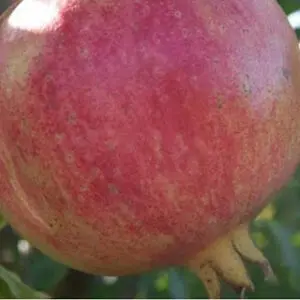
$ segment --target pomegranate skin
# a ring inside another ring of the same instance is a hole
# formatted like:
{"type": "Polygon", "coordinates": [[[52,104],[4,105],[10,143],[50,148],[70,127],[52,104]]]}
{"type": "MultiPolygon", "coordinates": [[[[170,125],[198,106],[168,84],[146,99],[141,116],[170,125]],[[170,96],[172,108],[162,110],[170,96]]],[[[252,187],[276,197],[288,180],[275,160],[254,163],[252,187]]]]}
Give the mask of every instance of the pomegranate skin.
{"type": "Polygon", "coordinates": [[[3,20],[0,31],[0,209],[15,229],[48,255],[74,268],[88,272],[115,275],[130,274],[170,265],[183,264],[220,237],[243,222],[248,222],[265,205],[270,194],[280,188],[292,174],[299,160],[300,144],[300,113],[299,56],[296,38],[283,13],[275,1],[247,0],[138,0],[103,0],[23,0],[11,14],[3,20]]]}

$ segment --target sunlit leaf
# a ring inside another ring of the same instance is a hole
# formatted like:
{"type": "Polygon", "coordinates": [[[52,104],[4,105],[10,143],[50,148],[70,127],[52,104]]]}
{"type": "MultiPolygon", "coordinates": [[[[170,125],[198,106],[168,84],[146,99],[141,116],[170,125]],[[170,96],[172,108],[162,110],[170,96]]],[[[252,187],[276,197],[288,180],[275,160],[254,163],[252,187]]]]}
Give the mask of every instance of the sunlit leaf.
{"type": "Polygon", "coordinates": [[[4,267],[0,266],[0,298],[11,298],[20,299],[29,298],[33,299],[46,298],[46,295],[31,289],[31,288],[24,284],[17,275],[5,269],[4,267]]]}
{"type": "Polygon", "coordinates": [[[168,277],[168,273],[166,272],[161,272],[161,274],[156,278],[155,282],[155,286],[156,290],[161,291],[167,290],[168,288],[169,282],[168,277]]]}

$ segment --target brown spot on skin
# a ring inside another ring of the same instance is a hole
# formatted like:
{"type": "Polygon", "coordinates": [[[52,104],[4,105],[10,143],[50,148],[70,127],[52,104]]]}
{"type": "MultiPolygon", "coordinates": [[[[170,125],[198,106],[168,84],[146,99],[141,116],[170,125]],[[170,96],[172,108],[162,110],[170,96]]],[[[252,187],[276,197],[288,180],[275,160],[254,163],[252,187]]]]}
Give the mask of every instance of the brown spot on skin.
{"type": "Polygon", "coordinates": [[[57,217],[53,217],[49,222],[49,227],[50,227],[53,234],[55,234],[62,226],[62,225],[60,221],[57,217]]]}
{"type": "Polygon", "coordinates": [[[118,144],[119,143],[115,140],[112,139],[108,140],[104,142],[108,150],[109,149],[111,151],[115,150],[118,144]]]}
{"type": "Polygon", "coordinates": [[[154,152],[155,156],[158,161],[161,161],[163,159],[162,146],[162,138],[161,134],[158,130],[154,130],[152,134],[153,138],[152,140],[154,152]]]}
{"type": "Polygon", "coordinates": [[[243,84],[242,88],[245,95],[247,96],[251,95],[252,91],[252,89],[250,83],[249,76],[246,76],[246,78],[243,84]]]}
{"type": "Polygon", "coordinates": [[[58,142],[56,143],[61,143],[65,137],[65,134],[63,133],[56,133],[55,136],[55,140],[58,142]]]}
{"type": "Polygon", "coordinates": [[[65,161],[69,164],[72,164],[74,161],[75,160],[74,155],[73,153],[69,152],[70,153],[66,153],[65,157],[65,161]]]}
{"type": "Polygon", "coordinates": [[[284,67],[280,70],[282,70],[282,74],[287,81],[289,81],[291,77],[291,72],[288,68],[284,67]]]}
{"type": "Polygon", "coordinates": [[[108,186],[110,193],[115,195],[119,193],[119,191],[116,185],[112,184],[109,184],[108,186]]]}
{"type": "Polygon", "coordinates": [[[223,105],[224,104],[221,96],[217,96],[217,107],[220,109],[222,109],[223,105]]]}
{"type": "Polygon", "coordinates": [[[72,125],[76,124],[76,118],[77,120],[76,112],[72,111],[74,112],[70,112],[68,116],[68,123],[72,125]]]}
{"type": "Polygon", "coordinates": [[[89,191],[88,190],[88,185],[81,185],[80,187],[80,191],[83,192],[89,191]]]}

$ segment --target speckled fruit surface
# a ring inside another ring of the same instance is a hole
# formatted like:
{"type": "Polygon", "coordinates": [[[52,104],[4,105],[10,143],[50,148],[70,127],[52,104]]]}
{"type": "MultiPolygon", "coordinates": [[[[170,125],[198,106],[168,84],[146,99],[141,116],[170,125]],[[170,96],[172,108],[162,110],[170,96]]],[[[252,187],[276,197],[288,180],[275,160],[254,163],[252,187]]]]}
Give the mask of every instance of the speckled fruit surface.
{"type": "Polygon", "coordinates": [[[24,0],[1,21],[0,34],[0,209],[15,228],[45,253],[75,268],[93,273],[120,275],[139,272],[169,265],[185,264],[219,238],[243,223],[248,223],[265,204],[269,195],[280,188],[292,174],[299,160],[300,148],[300,62],[296,38],[283,13],[275,1],[247,0],[45,0],[24,0]]]}

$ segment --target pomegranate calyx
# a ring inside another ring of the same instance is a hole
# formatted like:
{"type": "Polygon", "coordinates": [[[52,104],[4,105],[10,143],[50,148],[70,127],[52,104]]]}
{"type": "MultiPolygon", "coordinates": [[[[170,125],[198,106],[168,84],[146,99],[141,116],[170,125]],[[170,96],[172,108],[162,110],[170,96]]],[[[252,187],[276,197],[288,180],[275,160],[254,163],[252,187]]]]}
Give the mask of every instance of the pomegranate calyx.
{"type": "Polygon", "coordinates": [[[248,228],[248,224],[244,224],[219,239],[203,251],[199,252],[193,259],[188,262],[188,268],[196,274],[202,281],[207,291],[208,295],[211,299],[216,299],[220,298],[221,289],[220,280],[222,280],[230,285],[234,290],[239,291],[242,299],[246,290],[254,291],[254,286],[244,265],[243,260],[259,265],[263,272],[266,280],[273,282],[276,282],[276,278],[268,261],[261,252],[254,244],[249,234],[248,228]]]}

